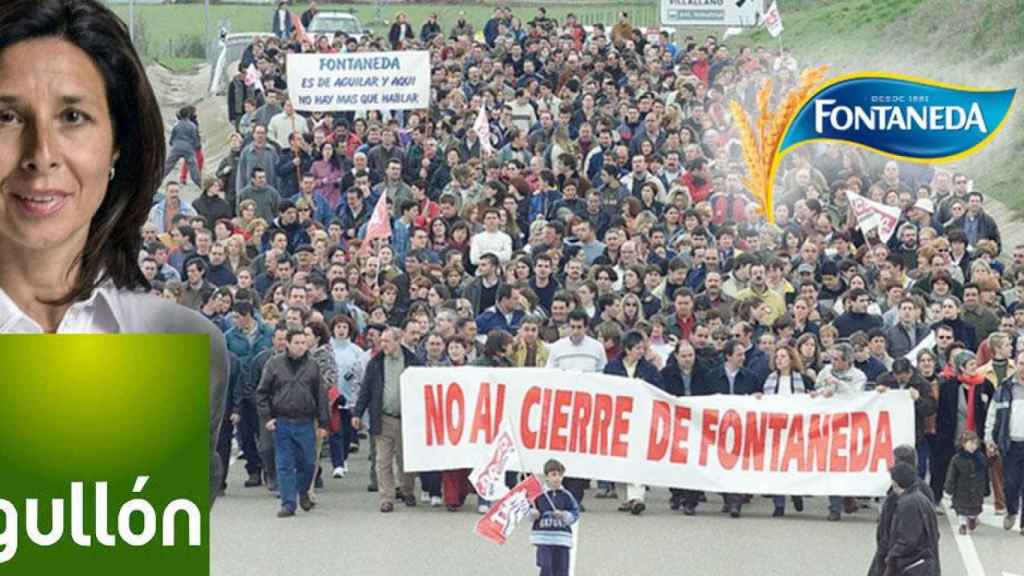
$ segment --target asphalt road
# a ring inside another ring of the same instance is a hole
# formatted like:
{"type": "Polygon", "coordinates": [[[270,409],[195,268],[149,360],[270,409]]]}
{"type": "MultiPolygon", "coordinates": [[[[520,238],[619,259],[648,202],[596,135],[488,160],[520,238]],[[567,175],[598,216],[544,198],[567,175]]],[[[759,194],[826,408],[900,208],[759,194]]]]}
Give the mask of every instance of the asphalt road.
{"type": "MultiPolygon", "coordinates": [[[[453,514],[442,508],[398,506],[393,514],[379,514],[377,494],[366,493],[368,467],[365,450],[351,457],[349,475],[343,479],[327,479],[316,509],[284,520],[275,517],[279,504],[264,487],[243,489],[244,461],[231,467],[227,496],[218,500],[211,519],[212,575],[217,576],[289,576],[480,575],[496,576],[536,574],[533,549],[528,542],[529,525],[523,524],[504,547],[475,536],[473,529],[479,517],[471,505],[453,514]]],[[[719,513],[721,499],[713,494],[693,518],[668,510],[668,490],[657,487],[648,493],[648,511],[638,517],[616,511],[616,503],[586,497],[587,512],[580,519],[577,576],[685,574],[729,575],[734,574],[863,576],[873,553],[877,511],[865,509],[834,524],[825,520],[827,500],[811,497],[803,514],[788,510],[785,518],[773,520],[771,500],[758,497],[743,509],[743,517],[735,520],[719,513]]],[[[981,526],[960,547],[945,516],[940,519],[943,576],[1024,576],[1024,535],[1000,529],[1001,518],[986,515],[981,526]]]]}

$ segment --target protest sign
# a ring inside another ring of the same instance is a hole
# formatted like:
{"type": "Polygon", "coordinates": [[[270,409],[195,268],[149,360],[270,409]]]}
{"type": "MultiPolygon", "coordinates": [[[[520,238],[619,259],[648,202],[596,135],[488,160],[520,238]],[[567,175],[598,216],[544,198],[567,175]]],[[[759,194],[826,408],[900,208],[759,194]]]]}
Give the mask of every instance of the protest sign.
{"type": "Polygon", "coordinates": [[[469,468],[486,459],[505,419],[510,423],[523,468],[539,471],[549,457],[563,461],[570,476],[621,482],[725,492],[810,495],[882,495],[889,488],[893,446],[915,443],[914,408],[908,391],[870,392],[826,398],[803,396],[715,396],[676,398],[637,379],[547,369],[411,368],[402,374],[402,419],[405,469],[409,472],[469,468]]]}
{"type": "Polygon", "coordinates": [[[779,12],[776,1],[773,1],[769,9],[764,15],[764,25],[772,37],[778,37],[782,32],[784,30],[780,12],[779,12]]]}
{"type": "Polygon", "coordinates": [[[758,20],[760,0],[660,0],[661,24],[665,26],[729,26],[733,27],[742,26],[755,26],[758,20]]]}
{"type": "Polygon", "coordinates": [[[508,489],[505,484],[505,473],[518,458],[513,433],[507,421],[502,423],[501,430],[493,445],[493,451],[488,459],[480,464],[471,471],[469,478],[477,493],[481,498],[491,501],[501,498],[507,493],[508,489]]]}
{"type": "Polygon", "coordinates": [[[895,231],[901,215],[900,208],[886,205],[869,199],[853,192],[847,191],[848,200],[853,210],[859,226],[863,233],[867,234],[871,229],[877,228],[879,239],[886,243],[895,231]]]}
{"type": "Polygon", "coordinates": [[[538,479],[533,476],[529,476],[510,491],[500,500],[491,506],[487,514],[482,517],[476,525],[476,532],[482,536],[499,544],[504,544],[512,533],[519,522],[527,517],[532,507],[532,502],[543,493],[543,487],[538,479]]]}
{"type": "Polygon", "coordinates": [[[287,78],[290,99],[297,110],[315,112],[374,110],[420,109],[430,107],[430,56],[428,51],[402,51],[398,52],[372,52],[321,54],[287,54],[287,78]]]}

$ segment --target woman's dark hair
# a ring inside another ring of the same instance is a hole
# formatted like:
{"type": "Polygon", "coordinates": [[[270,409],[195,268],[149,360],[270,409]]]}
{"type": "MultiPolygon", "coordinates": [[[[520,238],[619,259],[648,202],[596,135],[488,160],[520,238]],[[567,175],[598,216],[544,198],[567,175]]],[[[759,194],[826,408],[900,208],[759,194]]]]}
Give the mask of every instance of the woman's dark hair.
{"type": "Polygon", "coordinates": [[[114,147],[120,155],[115,165],[116,173],[99,208],[92,219],[85,248],[76,260],[81,268],[69,292],[51,304],[62,305],[87,299],[98,286],[110,278],[119,289],[150,289],[149,283],[142,274],[136,258],[142,244],[141,227],[146,221],[156,192],[162,179],[164,158],[166,154],[163,123],[156,97],[123,21],[97,0],[10,0],[0,4],[0,53],[17,43],[39,38],[55,37],[75,45],[89,56],[103,77],[114,133],[114,147]]]}
{"type": "Polygon", "coordinates": [[[501,356],[508,345],[513,342],[513,336],[508,332],[500,329],[496,329],[489,332],[484,345],[483,354],[489,357],[497,357],[501,356]]]}

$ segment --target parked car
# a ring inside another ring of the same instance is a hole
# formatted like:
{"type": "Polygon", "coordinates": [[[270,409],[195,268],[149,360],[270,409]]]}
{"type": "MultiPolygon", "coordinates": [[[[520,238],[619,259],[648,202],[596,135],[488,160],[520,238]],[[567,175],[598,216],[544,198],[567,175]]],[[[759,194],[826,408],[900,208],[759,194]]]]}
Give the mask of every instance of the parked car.
{"type": "Polygon", "coordinates": [[[259,36],[267,36],[268,33],[252,32],[232,33],[222,35],[211,55],[210,80],[208,91],[210,95],[224,94],[231,80],[235,75],[239,63],[246,48],[253,43],[254,39],[259,36]]]}
{"type": "Polygon", "coordinates": [[[306,30],[308,34],[312,36],[321,34],[332,35],[336,32],[341,32],[359,41],[364,35],[368,35],[369,31],[363,26],[355,15],[343,12],[320,12],[312,20],[306,30]]]}

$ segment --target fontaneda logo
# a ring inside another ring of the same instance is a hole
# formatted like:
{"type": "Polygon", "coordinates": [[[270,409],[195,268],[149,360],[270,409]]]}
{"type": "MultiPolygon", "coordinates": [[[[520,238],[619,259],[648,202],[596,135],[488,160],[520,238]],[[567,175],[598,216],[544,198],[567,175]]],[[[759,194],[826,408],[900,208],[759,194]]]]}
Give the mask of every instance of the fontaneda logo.
{"type": "Polygon", "coordinates": [[[0,574],[55,574],[84,570],[90,573],[205,576],[209,574],[209,341],[206,335],[108,335],[55,336],[0,336],[0,495],[0,574]]]}
{"type": "Polygon", "coordinates": [[[772,207],[772,187],[782,158],[799,145],[819,141],[843,141],[899,159],[925,163],[948,162],[976,152],[992,141],[1006,121],[1016,90],[983,90],[898,74],[882,73],[854,73],[824,82],[825,66],[804,71],[797,87],[784,96],[776,113],[767,108],[773,89],[770,81],[764,84],[757,94],[758,119],[756,127],[736,100],[729,104],[737,121],[749,175],[746,184],[770,222],[774,222],[772,207]]]}

